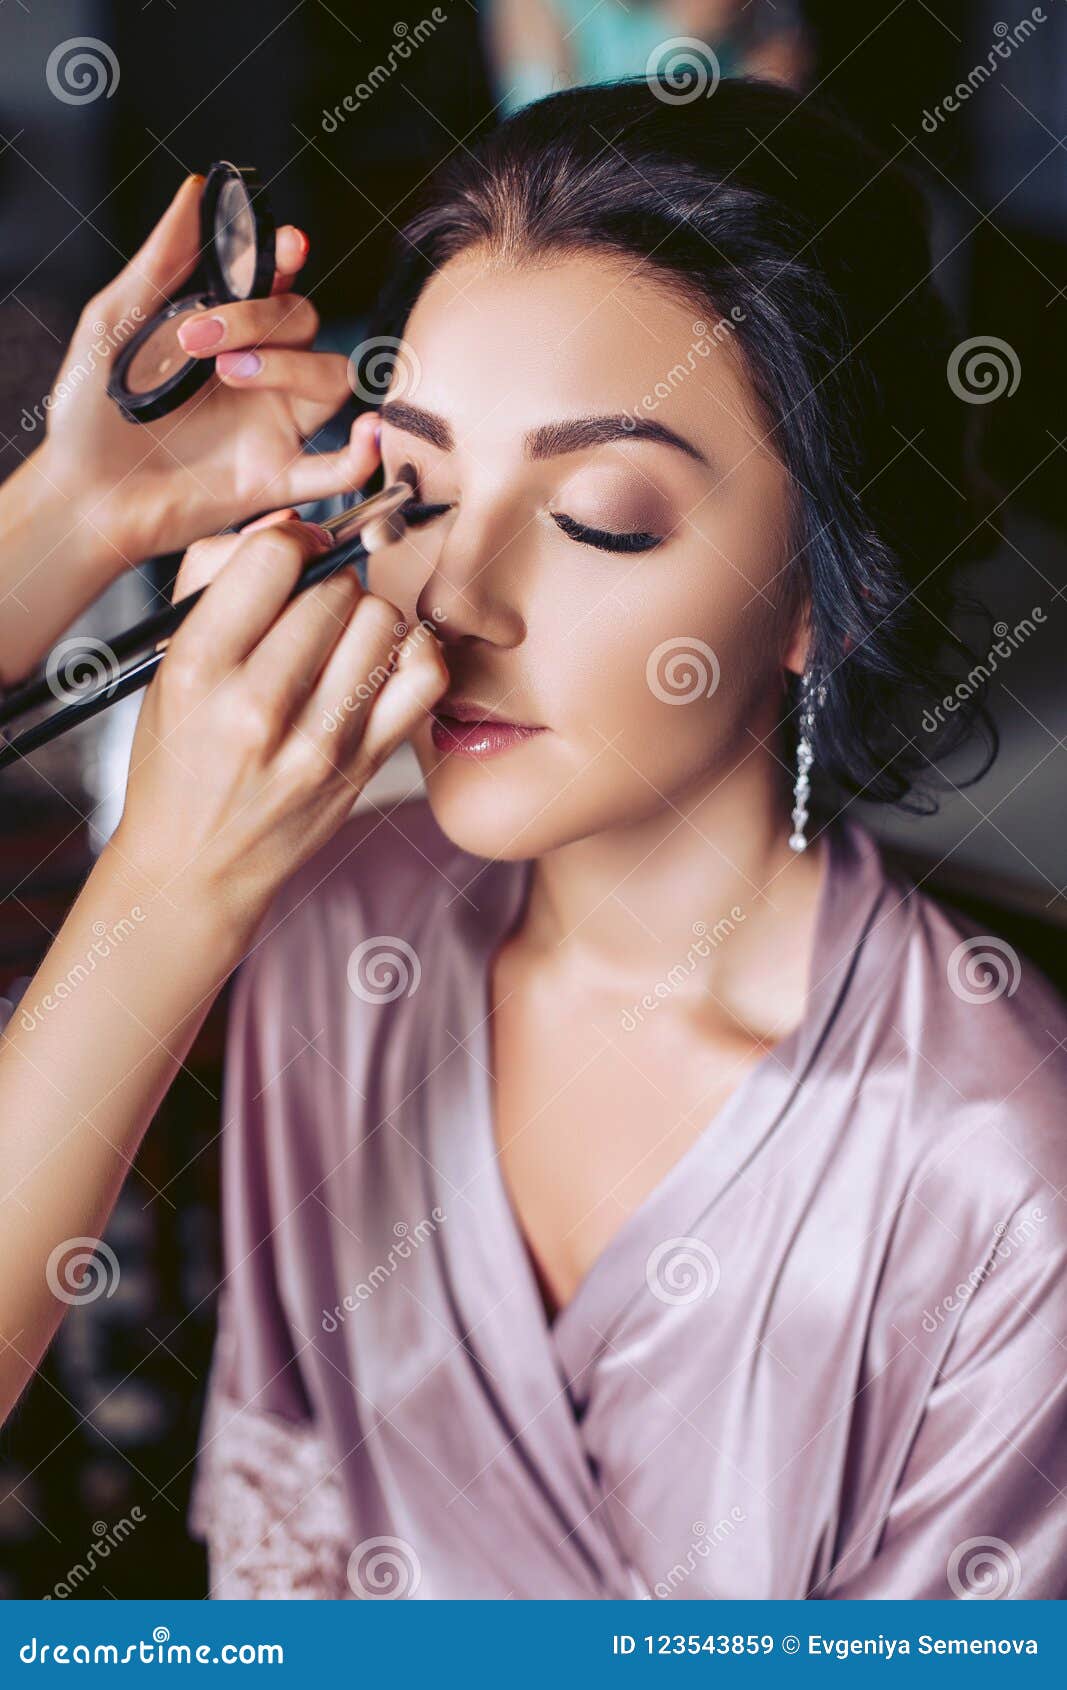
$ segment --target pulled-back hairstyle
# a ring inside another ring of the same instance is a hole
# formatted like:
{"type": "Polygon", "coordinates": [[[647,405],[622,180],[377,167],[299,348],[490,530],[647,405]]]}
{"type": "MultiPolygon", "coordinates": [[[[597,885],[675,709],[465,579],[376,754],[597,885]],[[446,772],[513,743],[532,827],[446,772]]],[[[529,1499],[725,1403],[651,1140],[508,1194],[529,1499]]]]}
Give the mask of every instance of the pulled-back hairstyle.
{"type": "MultiPolygon", "coordinates": [[[[556,255],[601,251],[625,258],[702,314],[732,322],[770,443],[790,475],[793,496],[792,587],[810,600],[811,664],[827,685],[815,732],[816,767],[850,794],[929,808],[931,760],[982,728],[992,761],[997,742],[977,682],[962,688],[947,713],[940,705],[974,659],[952,626],[960,605],[951,587],[956,568],[988,543],[965,437],[974,410],[953,391],[946,368],[957,337],[932,280],[926,206],[919,187],[835,116],[773,83],[725,79],[710,98],[680,100],[668,87],[637,78],[562,91],[519,110],[470,149],[461,147],[438,169],[396,243],[371,335],[399,336],[426,281],[455,255],[479,247],[491,262],[521,265],[556,255]]],[[[782,725],[785,754],[794,747],[797,687],[789,679],[782,725]]]]}

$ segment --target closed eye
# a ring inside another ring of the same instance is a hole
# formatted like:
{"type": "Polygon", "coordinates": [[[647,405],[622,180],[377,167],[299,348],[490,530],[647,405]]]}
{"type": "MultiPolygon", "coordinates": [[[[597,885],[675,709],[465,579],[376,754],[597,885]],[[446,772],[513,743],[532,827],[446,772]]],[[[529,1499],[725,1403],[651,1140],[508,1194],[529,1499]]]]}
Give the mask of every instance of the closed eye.
{"type": "MultiPolygon", "coordinates": [[[[577,543],[586,544],[599,549],[621,552],[641,552],[649,550],[660,544],[664,537],[643,531],[615,533],[584,525],[563,513],[552,512],[551,516],[561,530],[577,543]]],[[[407,526],[414,528],[424,525],[451,508],[449,504],[423,502],[413,499],[402,507],[407,526]]]]}
{"type": "Polygon", "coordinates": [[[430,521],[450,508],[448,504],[437,504],[425,503],[415,499],[411,499],[400,508],[408,526],[417,527],[430,521]]]}
{"type": "Polygon", "coordinates": [[[587,526],[562,513],[552,512],[552,517],[561,530],[577,542],[605,550],[620,552],[641,552],[649,550],[661,543],[663,537],[643,531],[614,533],[587,526]]]}

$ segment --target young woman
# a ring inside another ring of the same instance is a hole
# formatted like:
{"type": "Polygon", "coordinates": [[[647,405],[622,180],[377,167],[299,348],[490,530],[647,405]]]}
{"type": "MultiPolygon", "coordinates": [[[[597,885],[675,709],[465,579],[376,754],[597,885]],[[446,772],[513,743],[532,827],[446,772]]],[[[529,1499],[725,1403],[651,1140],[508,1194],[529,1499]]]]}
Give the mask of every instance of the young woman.
{"type": "Polygon", "coordinates": [[[450,161],[400,241],[382,328],[400,342],[381,438],[386,470],[417,469],[413,533],[382,557],[373,587],[441,640],[449,688],[412,733],[427,797],[357,815],[276,899],[235,989],[225,1126],[226,1279],[191,1524],[208,1542],[214,1595],[497,1598],[1061,1596],[1065,1595],[1067,1017],[1032,968],[998,982],[987,964],[1012,957],[892,873],[847,806],[810,816],[808,777],[869,799],[914,802],[936,748],[920,722],[968,660],[951,630],[951,575],[980,523],[966,473],[963,405],[945,377],[953,339],[935,290],[918,193],[853,135],[782,89],[728,81],[702,102],[638,80],[553,95],[450,161]]]}

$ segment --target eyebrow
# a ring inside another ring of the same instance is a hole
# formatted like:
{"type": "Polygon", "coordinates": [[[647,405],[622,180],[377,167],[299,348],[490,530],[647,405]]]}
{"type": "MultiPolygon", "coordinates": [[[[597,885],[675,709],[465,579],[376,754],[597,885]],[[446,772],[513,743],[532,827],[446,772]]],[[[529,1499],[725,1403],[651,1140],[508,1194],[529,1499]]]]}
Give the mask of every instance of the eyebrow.
{"type": "MultiPolygon", "coordinates": [[[[709,468],[708,459],[695,445],[665,425],[648,419],[636,419],[619,415],[597,415],[542,424],[529,431],[524,439],[524,455],[534,461],[617,441],[643,440],[671,446],[709,468]]],[[[381,420],[446,452],[454,450],[455,439],[449,424],[438,415],[406,401],[397,400],[384,403],[378,410],[381,420]]]]}

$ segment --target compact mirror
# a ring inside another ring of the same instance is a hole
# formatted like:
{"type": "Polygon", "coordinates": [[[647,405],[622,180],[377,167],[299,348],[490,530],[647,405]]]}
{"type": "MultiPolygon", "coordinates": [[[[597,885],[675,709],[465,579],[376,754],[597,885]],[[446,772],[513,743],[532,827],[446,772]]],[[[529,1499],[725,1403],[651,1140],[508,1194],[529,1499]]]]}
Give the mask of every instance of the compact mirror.
{"type": "Polygon", "coordinates": [[[214,358],[189,358],[177,338],[179,328],[190,315],[222,304],[269,295],[275,271],[274,222],[261,196],[256,171],[223,161],[212,164],[203,188],[200,209],[201,257],[199,269],[205,286],[168,304],[125,343],[115,360],[107,385],[109,395],[130,422],[145,423],[163,416],[180,406],[208,381],[214,369],[214,358]]]}

